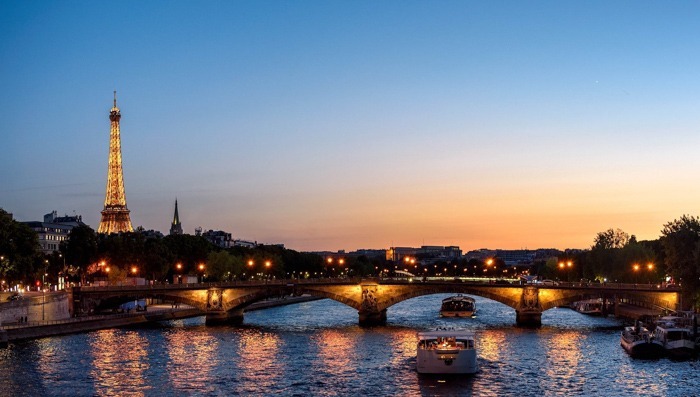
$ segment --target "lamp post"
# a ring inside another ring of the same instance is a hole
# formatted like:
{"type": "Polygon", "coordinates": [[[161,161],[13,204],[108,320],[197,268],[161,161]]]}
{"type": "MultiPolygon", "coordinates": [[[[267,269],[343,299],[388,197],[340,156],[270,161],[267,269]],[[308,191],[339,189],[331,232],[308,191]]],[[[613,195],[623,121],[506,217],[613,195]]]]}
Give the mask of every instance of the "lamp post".
{"type": "Polygon", "coordinates": [[[200,274],[201,279],[200,282],[203,283],[204,281],[204,275],[205,265],[201,263],[198,266],[198,267],[200,274]]]}
{"type": "Polygon", "coordinates": [[[640,269],[640,265],[635,263],[634,265],[633,263],[633,268],[635,284],[636,285],[638,281],[638,273],[640,269]]]}

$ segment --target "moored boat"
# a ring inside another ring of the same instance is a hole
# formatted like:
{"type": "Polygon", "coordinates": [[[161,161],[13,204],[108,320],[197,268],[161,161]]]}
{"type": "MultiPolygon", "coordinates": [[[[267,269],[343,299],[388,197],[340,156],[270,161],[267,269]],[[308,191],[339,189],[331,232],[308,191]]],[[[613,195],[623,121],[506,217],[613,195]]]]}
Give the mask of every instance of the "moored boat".
{"type": "Polygon", "coordinates": [[[621,334],[620,344],[630,356],[634,358],[643,358],[648,359],[661,358],[665,353],[664,345],[658,340],[654,336],[649,330],[637,323],[638,325],[625,327],[621,334]]]}
{"type": "Polygon", "coordinates": [[[672,321],[659,321],[654,332],[654,337],[661,342],[664,347],[666,353],[670,358],[677,359],[688,359],[695,355],[695,342],[690,329],[679,325],[672,321]]]}
{"type": "Polygon", "coordinates": [[[476,311],[475,302],[473,298],[459,294],[459,295],[443,299],[440,311],[440,317],[472,317],[476,311]]]}
{"type": "Polygon", "coordinates": [[[473,333],[464,331],[446,331],[440,331],[422,332],[418,333],[418,339],[416,367],[418,373],[427,374],[472,374],[478,371],[477,357],[475,340],[473,333]]]}

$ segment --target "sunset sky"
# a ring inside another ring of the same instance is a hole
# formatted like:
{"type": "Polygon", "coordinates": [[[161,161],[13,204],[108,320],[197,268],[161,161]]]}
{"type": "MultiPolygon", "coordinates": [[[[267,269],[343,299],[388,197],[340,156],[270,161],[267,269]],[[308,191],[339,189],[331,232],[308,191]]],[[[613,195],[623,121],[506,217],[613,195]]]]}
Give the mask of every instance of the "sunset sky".
{"type": "Polygon", "coordinates": [[[588,248],[597,232],[618,227],[642,240],[658,238],[663,224],[685,214],[700,215],[700,3],[696,1],[661,2],[551,1],[535,2],[403,1],[151,1],[77,2],[3,1],[0,5],[0,206],[21,221],[40,220],[44,213],[81,214],[84,221],[97,230],[105,195],[112,90],[118,91],[126,197],[133,225],[168,232],[177,197],[185,233],[197,228],[227,230],[236,238],[283,244],[296,250],[328,250],[430,245],[459,245],[464,251],[482,248],[588,248]]]}

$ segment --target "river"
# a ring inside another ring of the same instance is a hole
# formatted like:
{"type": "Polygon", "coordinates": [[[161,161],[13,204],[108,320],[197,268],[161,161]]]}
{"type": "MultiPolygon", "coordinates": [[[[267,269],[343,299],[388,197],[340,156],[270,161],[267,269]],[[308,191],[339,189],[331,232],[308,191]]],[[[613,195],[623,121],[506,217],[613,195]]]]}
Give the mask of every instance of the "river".
{"type": "Polygon", "coordinates": [[[19,343],[0,351],[0,396],[265,396],[450,396],[621,396],[638,395],[661,396],[700,396],[699,361],[676,362],[666,359],[646,361],[630,359],[619,345],[620,322],[616,319],[588,317],[567,309],[554,309],[544,312],[540,329],[515,328],[515,310],[494,301],[475,296],[479,315],[470,319],[440,319],[437,315],[441,300],[450,295],[440,294],[409,299],[389,308],[387,327],[359,328],[356,310],[330,300],[316,301],[246,313],[244,327],[206,327],[202,317],[141,328],[104,330],[19,343]],[[477,375],[452,377],[418,375],[415,370],[416,332],[437,327],[455,327],[473,329],[476,335],[480,371],[477,375]]]}

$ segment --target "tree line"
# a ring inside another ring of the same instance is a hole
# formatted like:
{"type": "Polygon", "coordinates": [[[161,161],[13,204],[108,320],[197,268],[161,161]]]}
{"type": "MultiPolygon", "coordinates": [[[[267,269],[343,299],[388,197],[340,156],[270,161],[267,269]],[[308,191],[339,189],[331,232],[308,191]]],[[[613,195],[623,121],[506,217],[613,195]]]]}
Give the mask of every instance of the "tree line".
{"type": "MultiPolygon", "coordinates": [[[[8,213],[0,208],[0,276],[7,285],[17,282],[33,285],[47,273],[49,282],[54,282],[59,273],[74,283],[93,277],[123,278],[130,274],[159,282],[172,281],[175,275],[196,275],[210,281],[219,281],[260,277],[288,278],[354,276],[389,274],[406,266],[391,263],[383,258],[347,257],[342,265],[337,262],[327,263],[320,255],[296,251],[273,245],[261,245],[253,248],[237,247],[222,249],[201,236],[183,235],[152,237],[141,231],[107,235],[99,234],[87,225],[73,228],[67,241],[61,242],[59,250],[49,255],[42,255],[36,233],[23,223],[15,221],[8,213]]],[[[665,224],[657,240],[641,241],[619,229],[608,229],[597,234],[590,248],[534,264],[529,271],[542,277],[570,281],[586,280],[604,282],[637,283],[661,283],[667,277],[682,287],[685,302],[700,303],[700,219],[694,216],[684,215],[665,224]]],[[[412,269],[420,275],[506,276],[498,272],[509,270],[499,258],[495,258],[492,265],[476,260],[458,260],[412,269]]]]}

